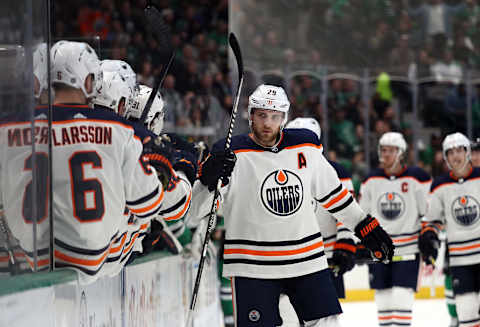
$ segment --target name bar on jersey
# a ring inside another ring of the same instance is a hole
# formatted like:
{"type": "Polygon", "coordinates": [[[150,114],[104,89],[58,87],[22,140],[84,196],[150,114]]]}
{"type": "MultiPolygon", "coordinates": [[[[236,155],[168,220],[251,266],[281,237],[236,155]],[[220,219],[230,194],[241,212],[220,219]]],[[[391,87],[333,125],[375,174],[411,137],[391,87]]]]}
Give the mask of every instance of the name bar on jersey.
{"type": "MultiPolygon", "coordinates": [[[[112,126],[107,126],[77,125],[76,126],[62,127],[60,130],[52,129],[52,144],[55,146],[61,146],[86,143],[97,144],[112,144],[112,126]]],[[[37,125],[34,129],[34,134],[32,138],[32,129],[29,127],[8,129],[8,146],[11,147],[31,146],[33,141],[37,144],[48,144],[48,126],[41,127],[37,125]]]]}

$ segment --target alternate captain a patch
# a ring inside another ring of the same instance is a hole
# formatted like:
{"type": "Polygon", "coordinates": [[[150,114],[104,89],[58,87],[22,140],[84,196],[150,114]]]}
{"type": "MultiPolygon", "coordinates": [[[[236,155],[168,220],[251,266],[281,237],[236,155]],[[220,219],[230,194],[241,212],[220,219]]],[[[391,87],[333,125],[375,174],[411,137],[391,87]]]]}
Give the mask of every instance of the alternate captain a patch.
{"type": "Polygon", "coordinates": [[[458,197],[453,201],[451,209],[452,215],[457,223],[462,226],[470,226],[476,223],[479,219],[479,212],[480,206],[478,201],[473,197],[469,195],[464,195],[459,197],[458,197]]]}
{"type": "Polygon", "coordinates": [[[302,181],[296,174],[288,170],[284,169],[282,170],[277,170],[267,175],[262,184],[260,192],[263,205],[270,212],[279,216],[288,216],[295,213],[301,206],[304,198],[302,181]]]}

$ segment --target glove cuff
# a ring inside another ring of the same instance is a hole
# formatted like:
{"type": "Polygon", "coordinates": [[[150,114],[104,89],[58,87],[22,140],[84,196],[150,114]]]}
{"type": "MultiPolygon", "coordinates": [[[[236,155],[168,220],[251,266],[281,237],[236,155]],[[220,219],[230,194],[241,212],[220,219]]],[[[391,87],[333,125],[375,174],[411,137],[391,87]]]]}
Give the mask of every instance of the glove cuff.
{"type": "Polygon", "coordinates": [[[354,240],[346,239],[339,239],[334,245],[334,250],[341,250],[353,253],[354,255],[356,252],[356,247],[353,241],[354,240]]]}
{"type": "Polygon", "coordinates": [[[355,234],[358,238],[363,239],[371,232],[380,225],[377,219],[372,217],[371,215],[367,215],[355,228],[355,234]]]}

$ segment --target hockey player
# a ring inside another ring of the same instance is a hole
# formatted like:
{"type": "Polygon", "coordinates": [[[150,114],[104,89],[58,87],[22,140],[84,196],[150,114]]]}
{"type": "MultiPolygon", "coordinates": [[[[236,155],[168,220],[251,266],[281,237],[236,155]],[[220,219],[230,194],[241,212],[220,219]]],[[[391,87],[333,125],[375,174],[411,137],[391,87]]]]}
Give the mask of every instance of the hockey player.
{"type": "Polygon", "coordinates": [[[480,138],[477,138],[471,145],[471,160],[473,167],[480,167],[480,138]]]}
{"type": "Polygon", "coordinates": [[[424,218],[424,223],[419,240],[419,245],[423,260],[429,265],[433,265],[437,256],[439,243],[438,234],[443,227],[446,231],[453,288],[460,327],[480,326],[479,303],[480,285],[478,281],[480,274],[480,255],[478,251],[478,241],[480,237],[480,188],[478,182],[480,178],[480,168],[473,168],[470,161],[471,153],[470,142],[462,133],[454,133],[446,136],[442,144],[443,157],[450,171],[448,174],[435,178],[431,186],[427,213],[424,218]]]}
{"type": "MultiPolygon", "coordinates": [[[[144,247],[154,246],[150,244],[156,241],[155,232],[158,224],[162,218],[183,246],[191,242],[191,234],[189,229],[184,224],[184,217],[190,206],[192,194],[192,185],[196,177],[198,155],[194,145],[183,140],[179,136],[170,133],[165,135],[172,141],[174,149],[173,168],[175,172],[167,188],[163,206],[157,218],[158,223],[152,223],[152,232],[144,241],[144,247]]],[[[159,93],[157,93],[145,121],[145,125],[153,137],[161,134],[163,127],[165,113],[163,99],[159,93]]],[[[140,119],[153,88],[143,85],[139,85],[139,91],[133,105],[126,113],[126,118],[133,121],[140,119]]]]}
{"type": "Polygon", "coordinates": [[[167,176],[171,173],[168,160],[169,151],[157,142],[150,142],[143,147],[133,126],[127,121],[109,111],[91,109],[89,103],[96,94],[96,86],[101,80],[101,72],[98,58],[93,49],[84,42],[59,41],[51,49],[52,80],[55,93],[51,134],[53,167],[52,186],[54,194],[53,200],[54,239],[49,241],[48,210],[48,174],[37,174],[37,190],[32,190],[32,170],[47,166],[48,156],[47,152],[29,153],[33,140],[38,146],[48,144],[47,109],[36,109],[34,136],[28,133],[32,125],[28,118],[11,125],[1,126],[0,167],[2,190],[8,184],[8,192],[2,192],[6,218],[14,236],[18,238],[28,260],[33,265],[35,245],[28,231],[35,220],[37,224],[37,268],[49,268],[48,252],[49,242],[54,242],[55,266],[73,268],[79,273],[79,279],[82,283],[95,281],[99,276],[115,272],[104,268],[107,257],[118,249],[112,248],[112,241],[118,236],[122,223],[120,218],[126,203],[132,212],[142,214],[147,221],[160,209],[164,194],[156,174],[167,176]],[[37,202],[43,204],[34,210],[32,203],[32,192],[45,197],[37,202]]]}
{"type": "Polygon", "coordinates": [[[138,90],[138,86],[135,72],[127,62],[120,60],[105,59],[107,60],[101,60],[100,65],[102,72],[116,72],[126,81],[128,85],[135,93],[134,96],[138,90]]]}
{"type": "Polygon", "coordinates": [[[389,132],[382,135],[379,141],[378,152],[380,167],[371,171],[360,187],[360,204],[365,211],[373,212],[392,239],[395,245],[395,251],[394,262],[384,265],[376,263],[369,265],[370,287],[375,289],[375,297],[380,325],[404,325],[408,326],[411,324],[414,296],[417,286],[419,267],[418,247],[417,242],[421,227],[421,220],[426,210],[426,200],[431,180],[430,176],[422,169],[414,166],[408,167],[402,163],[407,150],[407,145],[402,134],[395,132],[389,132]]]}
{"type": "MultiPolygon", "coordinates": [[[[356,245],[354,240],[353,233],[349,230],[331,214],[320,206],[316,206],[315,210],[322,235],[324,243],[325,252],[329,266],[332,270],[332,278],[339,298],[345,298],[345,291],[343,278],[343,274],[353,269],[355,262],[356,245]]],[[[305,128],[314,132],[320,140],[321,137],[321,129],[319,123],[313,118],[297,118],[287,124],[286,128],[305,128]]],[[[340,180],[346,189],[352,194],[354,194],[354,189],[350,174],[343,166],[336,162],[328,160],[336,172],[340,180]]]]}
{"type": "Polygon", "coordinates": [[[366,215],[339,180],[336,173],[323,156],[318,138],[313,132],[306,130],[284,130],[290,104],[283,89],[272,85],[260,85],[249,98],[248,113],[252,134],[233,136],[230,150],[224,151],[225,139],[214,144],[211,154],[201,165],[199,179],[194,186],[194,200],[191,208],[193,217],[203,217],[209,212],[213,199],[213,192],[218,178],[222,179],[221,197],[226,229],[223,275],[232,279],[236,326],[281,326],[278,304],[280,293],[287,294],[305,326],[338,326],[338,315],[341,311],[334,287],[331,281],[322,238],[314,210],[314,201],[318,202],[337,218],[341,218],[347,227],[351,228],[376,255],[379,260],[389,261],[393,253],[393,245],[389,237],[372,216],[366,215]]]}

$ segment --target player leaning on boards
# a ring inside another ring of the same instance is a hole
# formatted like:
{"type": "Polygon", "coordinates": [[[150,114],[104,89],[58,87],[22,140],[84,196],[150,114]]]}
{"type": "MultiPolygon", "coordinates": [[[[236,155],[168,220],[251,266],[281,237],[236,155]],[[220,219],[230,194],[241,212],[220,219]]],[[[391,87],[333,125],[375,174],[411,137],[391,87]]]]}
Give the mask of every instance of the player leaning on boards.
{"type": "Polygon", "coordinates": [[[381,136],[378,147],[379,167],[371,171],[360,187],[360,204],[363,209],[375,215],[392,239],[395,245],[394,261],[386,265],[374,263],[369,265],[370,287],[375,289],[375,297],[380,325],[394,325],[410,326],[412,317],[414,294],[416,290],[419,271],[418,238],[421,228],[421,219],[426,211],[426,201],[431,178],[423,169],[413,166],[408,167],[403,162],[407,149],[407,145],[402,134],[395,132],[388,132],[381,136]]]}
{"type": "MultiPolygon", "coordinates": [[[[153,215],[162,203],[163,193],[156,172],[141,159],[142,150],[156,150],[155,143],[144,149],[133,128],[127,121],[107,110],[92,110],[89,105],[96,92],[96,88],[102,77],[98,59],[93,49],[85,43],[65,41],[59,41],[51,49],[52,82],[55,93],[52,121],[53,191],[54,248],[55,266],[72,268],[78,271],[80,282],[92,282],[101,276],[121,270],[116,265],[104,266],[108,256],[112,250],[111,245],[122,229],[123,210],[126,202],[130,209],[147,215],[153,215]]],[[[9,194],[3,193],[6,217],[14,235],[18,238],[27,257],[32,255],[33,245],[29,236],[23,231],[31,229],[31,222],[35,219],[39,222],[38,235],[48,235],[48,225],[42,224],[48,213],[48,208],[39,208],[37,217],[33,217],[31,208],[22,206],[20,194],[31,197],[31,168],[27,169],[32,156],[28,156],[31,148],[30,142],[22,137],[22,129],[31,129],[29,118],[24,126],[19,124],[0,129],[6,133],[10,131],[13,136],[11,144],[1,144],[1,158],[19,158],[1,163],[2,185],[9,185],[9,194]]],[[[38,145],[48,143],[47,108],[40,108],[35,111],[39,133],[33,137],[38,145]]],[[[38,268],[47,268],[51,262],[44,255],[44,247],[48,247],[49,239],[40,238],[38,268]]],[[[35,157],[37,164],[46,164],[47,153],[38,153],[35,157]]],[[[44,189],[39,190],[39,195],[48,196],[48,183],[39,183],[44,189]]],[[[41,199],[38,203],[48,203],[47,199],[41,199]]]]}
{"type": "Polygon", "coordinates": [[[261,84],[249,98],[248,114],[252,133],[232,137],[231,150],[225,152],[223,139],[214,145],[211,154],[202,164],[199,174],[199,181],[195,182],[192,209],[193,217],[203,217],[209,212],[217,179],[221,176],[224,185],[221,190],[223,212],[225,217],[226,235],[224,254],[224,276],[232,278],[236,326],[278,326],[282,324],[278,307],[280,293],[287,294],[305,326],[338,326],[338,314],[342,312],[330,277],[322,239],[314,210],[314,201],[319,201],[321,205],[336,217],[342,219],[347,227],[351,228],[382,261],[390,260],[393,253],[393,244],[376,219],[364,213],[336,175],[335,171],[322,155],[322,149],[317,136],[309,130],[284,130],[290,103],[282,87],[261,84]]]}
{"type": "MultiPolygon", "coordinates": [[[[330,213],[321,206],[316,204],[315,210],[322,235],[327,262],[332,272],[332,278],[337,292],[338,298],[345,298],[345,291],[343,278],[343,274],[353,269],[355,262],[356,245],[354,240],[353,233],[348,229],[330,213]]],[[[315,118],[298,118],[289,122],[285,128],[305,128],[314,132],[320,141],[321,135],[321,129],[319,124],[315,118]]],[[[346,189],[353,195],[354,189],[350,173],[340,164],[331,160],[327,160],[335,170],[340,180],[346,189]]]]}
{"type": "MultiPolygon", "coordinates": [[[[172,178],[166,188],[166,192],[163,206],[156,220],[152,222],[152,226],[148,234],[143,243],[144,249],[149,250],[154,248],[159,249],[166,246],[172,252],[167,238],[163,236],[164,231],[171,230],[180,243],[176,247],[179,253],[183,246],[191,241],[191,231],[185,226],[184,218],[190,206],[192,194],[192,185],[196,177],[198,156],[198,153],[193,144],[183,140],[180,136],[172,133],[162,134],[165,112],[164,101],[160,93],[158,92],[146,117],[145,126],[149,131],[149,136],[154,137],[161,135],[168,138],[172,145],[173,151],[172,165],[174,170],[172,178]],[[163,224],[168,224],[168,228],[160,228],[163,224]],[[159,238],[163,241],[158,242],[159,238]]],[[[126,112],[127,119],[138,122],[144,110],[153,88],[140,84],[138,93],[131,108],[126,112]]],[[[174,239],[170,238],[172,242],[179,243],[174,239]]]]}
{"type": "Polygon", "coordinates": [[[479,310],[480,304],[479,297],[480,285],[479,281],[480,271],[480,255],[478,243],[480,238],[480,168],[473,168],[470,160],[471,153],[470,142],[462,133],[455,133],[446,136],[442,144],[442,153],[450,172],[434,179],[431,188],[429,197],[428,210],[423,220],[424,224],[419,241],[419,245],[423,260],[428,264],[434,264],[438,251],[438,234],[443,227],[446,231],[453,288],[460,327],[480,326],[480,319],[479,310]]]}

